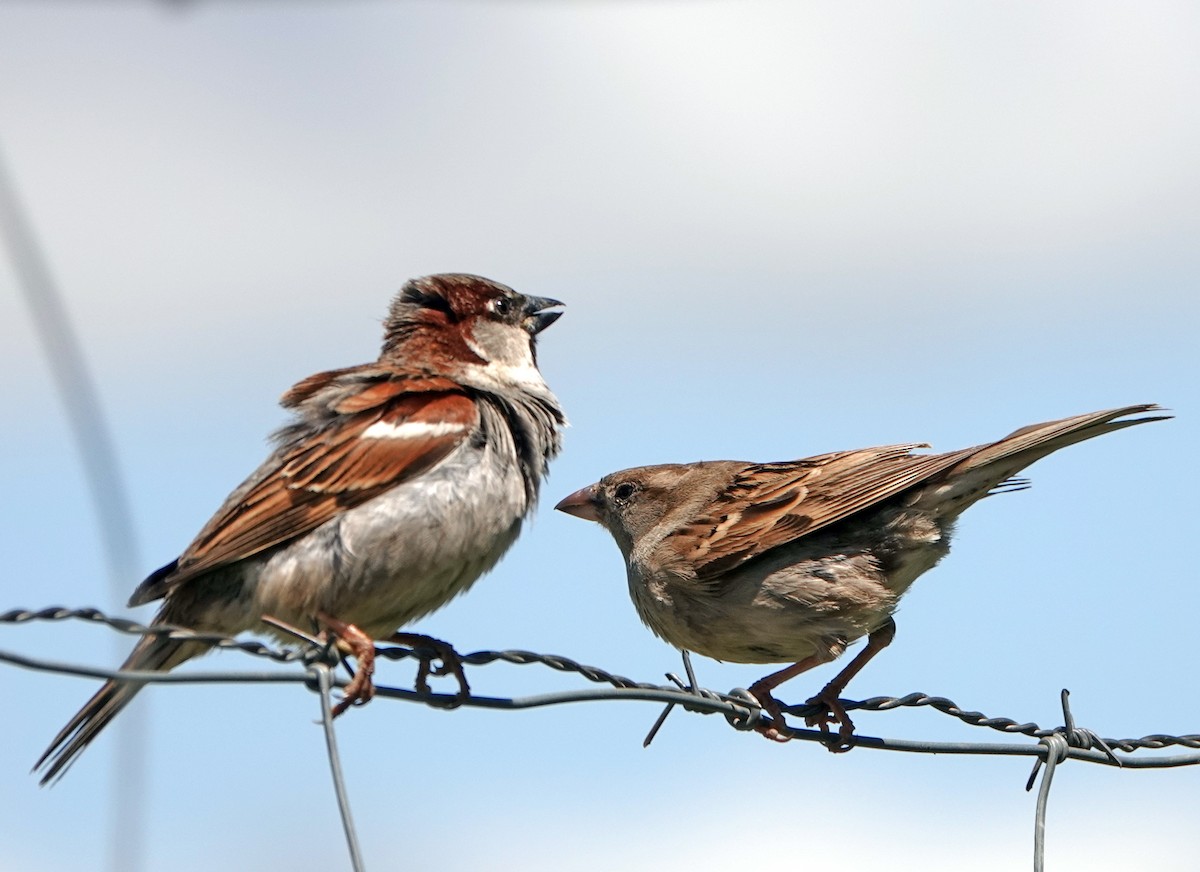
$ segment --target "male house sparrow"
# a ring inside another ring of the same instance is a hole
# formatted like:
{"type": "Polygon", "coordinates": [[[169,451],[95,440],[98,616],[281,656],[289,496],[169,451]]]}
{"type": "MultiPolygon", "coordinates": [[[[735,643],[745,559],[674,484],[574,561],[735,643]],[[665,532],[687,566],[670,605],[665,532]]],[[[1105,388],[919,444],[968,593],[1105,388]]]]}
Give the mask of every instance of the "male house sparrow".
{"type": "Polygon", "coordinates": [[[726,461],[650,466],[615,472],[561,500],[556,509],[602,524],[613,536],[626,561],[629,590],[640,618],[655,634],[677,647],[721,660],[746,663],[793,663],[755,682],[750,690],[774,720],[766,735],[785,742],[785,723],[772,689],[804,671],[837,658],[855,640],[868,634],[868,645],[811,701],[825,711],[808,719],[808,726],[842,725],[831,750],[849,749],[854,726],[838,699],[850,679],[894,637],[893,610],[914,580],[946,555],[957,518],[968,506],[992,493],[1029,486],[1013,474],[1060,448],[1129,426],[1170,416],[1126,417],[1159,410],[1156,405],[1135,405],[1025,427],[994,443],[943,454],[912,454],[925,444],[908,444],[833,453],[778,464],[726,461]]]}
{"type": "MultiPolygon", "coordinates": [[[[560,447],[564,413],[536,367],[535,336],[559,318],[558,301],[522,295],[505,286],[470,274],[444,274],[410,280],[394,299],[386,321],[382,352],[377,362],[315,374],[293,386],[280,401],[296,418],[274,435],[275,451],[228,499],[181,556],[145,579],[129,599],[132,606],[163,599],[154,622],[231,636],[246,631],[282,635],[262,617],[310,627],[318,619],[354,644],[360,667],[340,706],[370,698],[371,642],[434,610],[471,586],[514,542],[537,497],[541,479],[560,447]]],[[[108,681],[63,728],[34,767],[45,767],[43,785],[63,771],[140,689],[140,683],[108,681]]],[[[169,670],[209,649],[204,643],[144,637],[123,665],[126,670],[169,670]]]]}

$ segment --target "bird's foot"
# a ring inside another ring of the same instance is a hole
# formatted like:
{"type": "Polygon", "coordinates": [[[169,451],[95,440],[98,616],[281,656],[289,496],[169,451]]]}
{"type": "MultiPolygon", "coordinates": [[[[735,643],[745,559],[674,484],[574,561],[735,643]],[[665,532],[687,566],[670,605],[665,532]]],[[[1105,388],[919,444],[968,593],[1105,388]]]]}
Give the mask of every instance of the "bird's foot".
{"type": "Polygon", "coordinates": [[[789,742],[791,738],[790,731],[783,716],[781,705],[771,693],[771,688],[765,682],[760,680],[750,686],[749,691],[759,703],[764,711],[771,717],[771,724],[767,726],[759,726],[754,729],[767,739],[781,743],[789,742]]]}
{"type": "Polygon", "coordinates": [[[351,680],[343,690],[342,699],[333,707],[332,716],[336,718],[352,706],[363,705],[371,701],[375,694],[373,680],[376,652],[374,641],[355,625],[340,620],[324,613],[318,613],[318,620],[336,637],[339,650],[354,657],[357,663],[357,668],[351,680]]]}
{"type": "Polygon", "coordinates": [[[826,686],[820,693],[806,701],[807,705],[819,706],[822,710],[805,717],[806,726],[819,728],[826,738],[825,744],[828,750],[834,753],[842,753],[850,750],[854,745],[854,724],[841,702],[836,689],[826,686]],[[840,724],[836,737],[829,731],[832,724],[840,724]]]}
{"type": "Polygon", "coordinates": [[[456,708],[470,697],[470,688],[463,669],[463,663],[460,655],[450,643],[423,634],[399,632],[390,637],[389,642],[406,645],[412,648],[419,659],[419,667],[414,686],[418,692],[425,694],[432,693],[427,679],[430,675],[437,676],[453,675],[458,682],[459,690],[451,700],[431,703],[446,708],[456,708]],[[435,668],[432,664],[436,660],[442,664],[435,668]]]}

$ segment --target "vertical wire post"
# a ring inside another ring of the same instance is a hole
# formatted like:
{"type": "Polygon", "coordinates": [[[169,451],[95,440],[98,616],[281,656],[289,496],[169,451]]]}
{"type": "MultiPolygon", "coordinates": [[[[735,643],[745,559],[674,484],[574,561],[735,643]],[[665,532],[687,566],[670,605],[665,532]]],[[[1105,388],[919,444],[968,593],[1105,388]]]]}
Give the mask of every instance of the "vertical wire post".
{"type": "MultiPolygon", "coordinates": [[[[1040,742],[1046,747],[1045,768],[1039,788],[1035,816],[1034,872],[1044,872],[1045,819],[1049,793],[1055,769],[1058,763],[1066,757],[1069,747],[1066,739],[1058,733],[1041,738],[1040,742]]],[[[1036,778],[1039,764],[1036,764],[1031,779],[1036,778]]]]}
{"type": "Polygon", "coordinates": [[[348,799],[333,722],[333,716],[330,698],[332,687],[332,675],[329,665],[318,663],[309,667],[316,672],[321,707],[322,720],[333,782],[351,861],[353,872],[365,872],[365,870],[348,799]]]}

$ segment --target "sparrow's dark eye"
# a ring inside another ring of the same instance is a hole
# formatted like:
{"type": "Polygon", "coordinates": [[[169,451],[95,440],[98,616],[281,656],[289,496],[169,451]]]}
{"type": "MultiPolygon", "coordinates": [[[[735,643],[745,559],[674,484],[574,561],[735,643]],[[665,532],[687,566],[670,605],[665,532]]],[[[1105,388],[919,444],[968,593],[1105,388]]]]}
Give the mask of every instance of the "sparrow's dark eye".
{"type": "Polygon", "coordinates": [[[615,500],[623,502],[628,500],[632,497],[636,490],[636,486],[632,483],[626,482],[617,486],[613,493],[615,500]]]}
{"type": "Polygon", "coordinates": [[[502,318],[506,316],[513,310],[513,301],[507,297],[497,297],[491,301],[491,308],[494,313],[502,318]]]}

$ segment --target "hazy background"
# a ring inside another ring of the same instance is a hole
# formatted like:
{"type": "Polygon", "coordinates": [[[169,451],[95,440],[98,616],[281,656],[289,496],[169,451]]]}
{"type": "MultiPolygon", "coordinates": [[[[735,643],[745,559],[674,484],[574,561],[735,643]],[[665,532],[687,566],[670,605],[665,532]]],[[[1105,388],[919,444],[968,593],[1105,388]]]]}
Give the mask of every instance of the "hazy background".
{"type": "MultiPolygon", "coordinates": [[[[76,452],[6,254],[0,261],[0,487],[4,496],[0,606],[93,605],[117,612],[142,575],[174,557],[265,451],[264,436],[284,420],[276,398],[306,374],[374,359],[389,296],[410,276],[468,270],[568,303],[565,316],[542,338],[541,366],[573,420],[537,517],[508,558],[471,593],[417,626],[466,650],[514,647],[564,654],[644,681],[679,668],[676,653],[643,630],[627,597],[619,553],[602,530],[550,510],[559,497],[616,468],[668,460],[779,459],[876,444],[927,440],[946,450],[997,438],[1024,424],[1127,403],[1161,402],[1179,417],[1072,448],[1033,467],[1034,490],[989,500],[965,516],[953,555],[905,598],[896,643],[849,688],[855,698],[925,690],[987,713],[1057,725],[1059,688],[1070,687],[1078,722],[1110,737],[1200,732],[1195,686],[1197,447],[1199,443],[1200,12],[1190,3],[497,2],[0,4],[0,144],[39,233],[100,387],[130,487],[143,564],[113,596],[76,452]]],[[[712,719],[677,712],[649,751],[639,746],[658,706],[609,702],[527,712],[439,711],[383,700],[338,722],[360,836],[370,868],[573,870],[814,866],[1008,870],[1030,864],[1035,797],[1022,791],[1030,759],[831,754],[807,742],[778,747],[712,719]]],[[[138,700],[148,711],[145,868],[181,870],[347,867],[313,696],[296,687],[152,687],[138,700]]],[[[104,735],[56,789],[41,791],[27,769],[96,682],[0,669],[0,871],[102,869],[108,855],[114,735],[104,735]]],[[[1058,773],[1048,816],[1049,869],[1194,869],[1200,770],[1120,771],[1076,764],[1058,773]]],[[[0,648],[97,664],[118,663],[108,631],[75,625],[0,628],[0,648]]],[[[926,711],[857,716],[864,734],[985,742],[1004,738],[926,711]]],[[[542,668],[493,666],[470,672],[476,691],[505,696],[577,685],[542,668]]],[[[765,670],[697,659],[700,682],[719,691],[749,684],[765,670]]],[[[785,686],[782,698],[802,701],[834,673],[830,666],[785,686]]],[[[197,668],[256,668],[257,661],[222,653],[197,668]]],[[[410,683],[412,664],[382,666],[381,682],[410,683]]]]}

